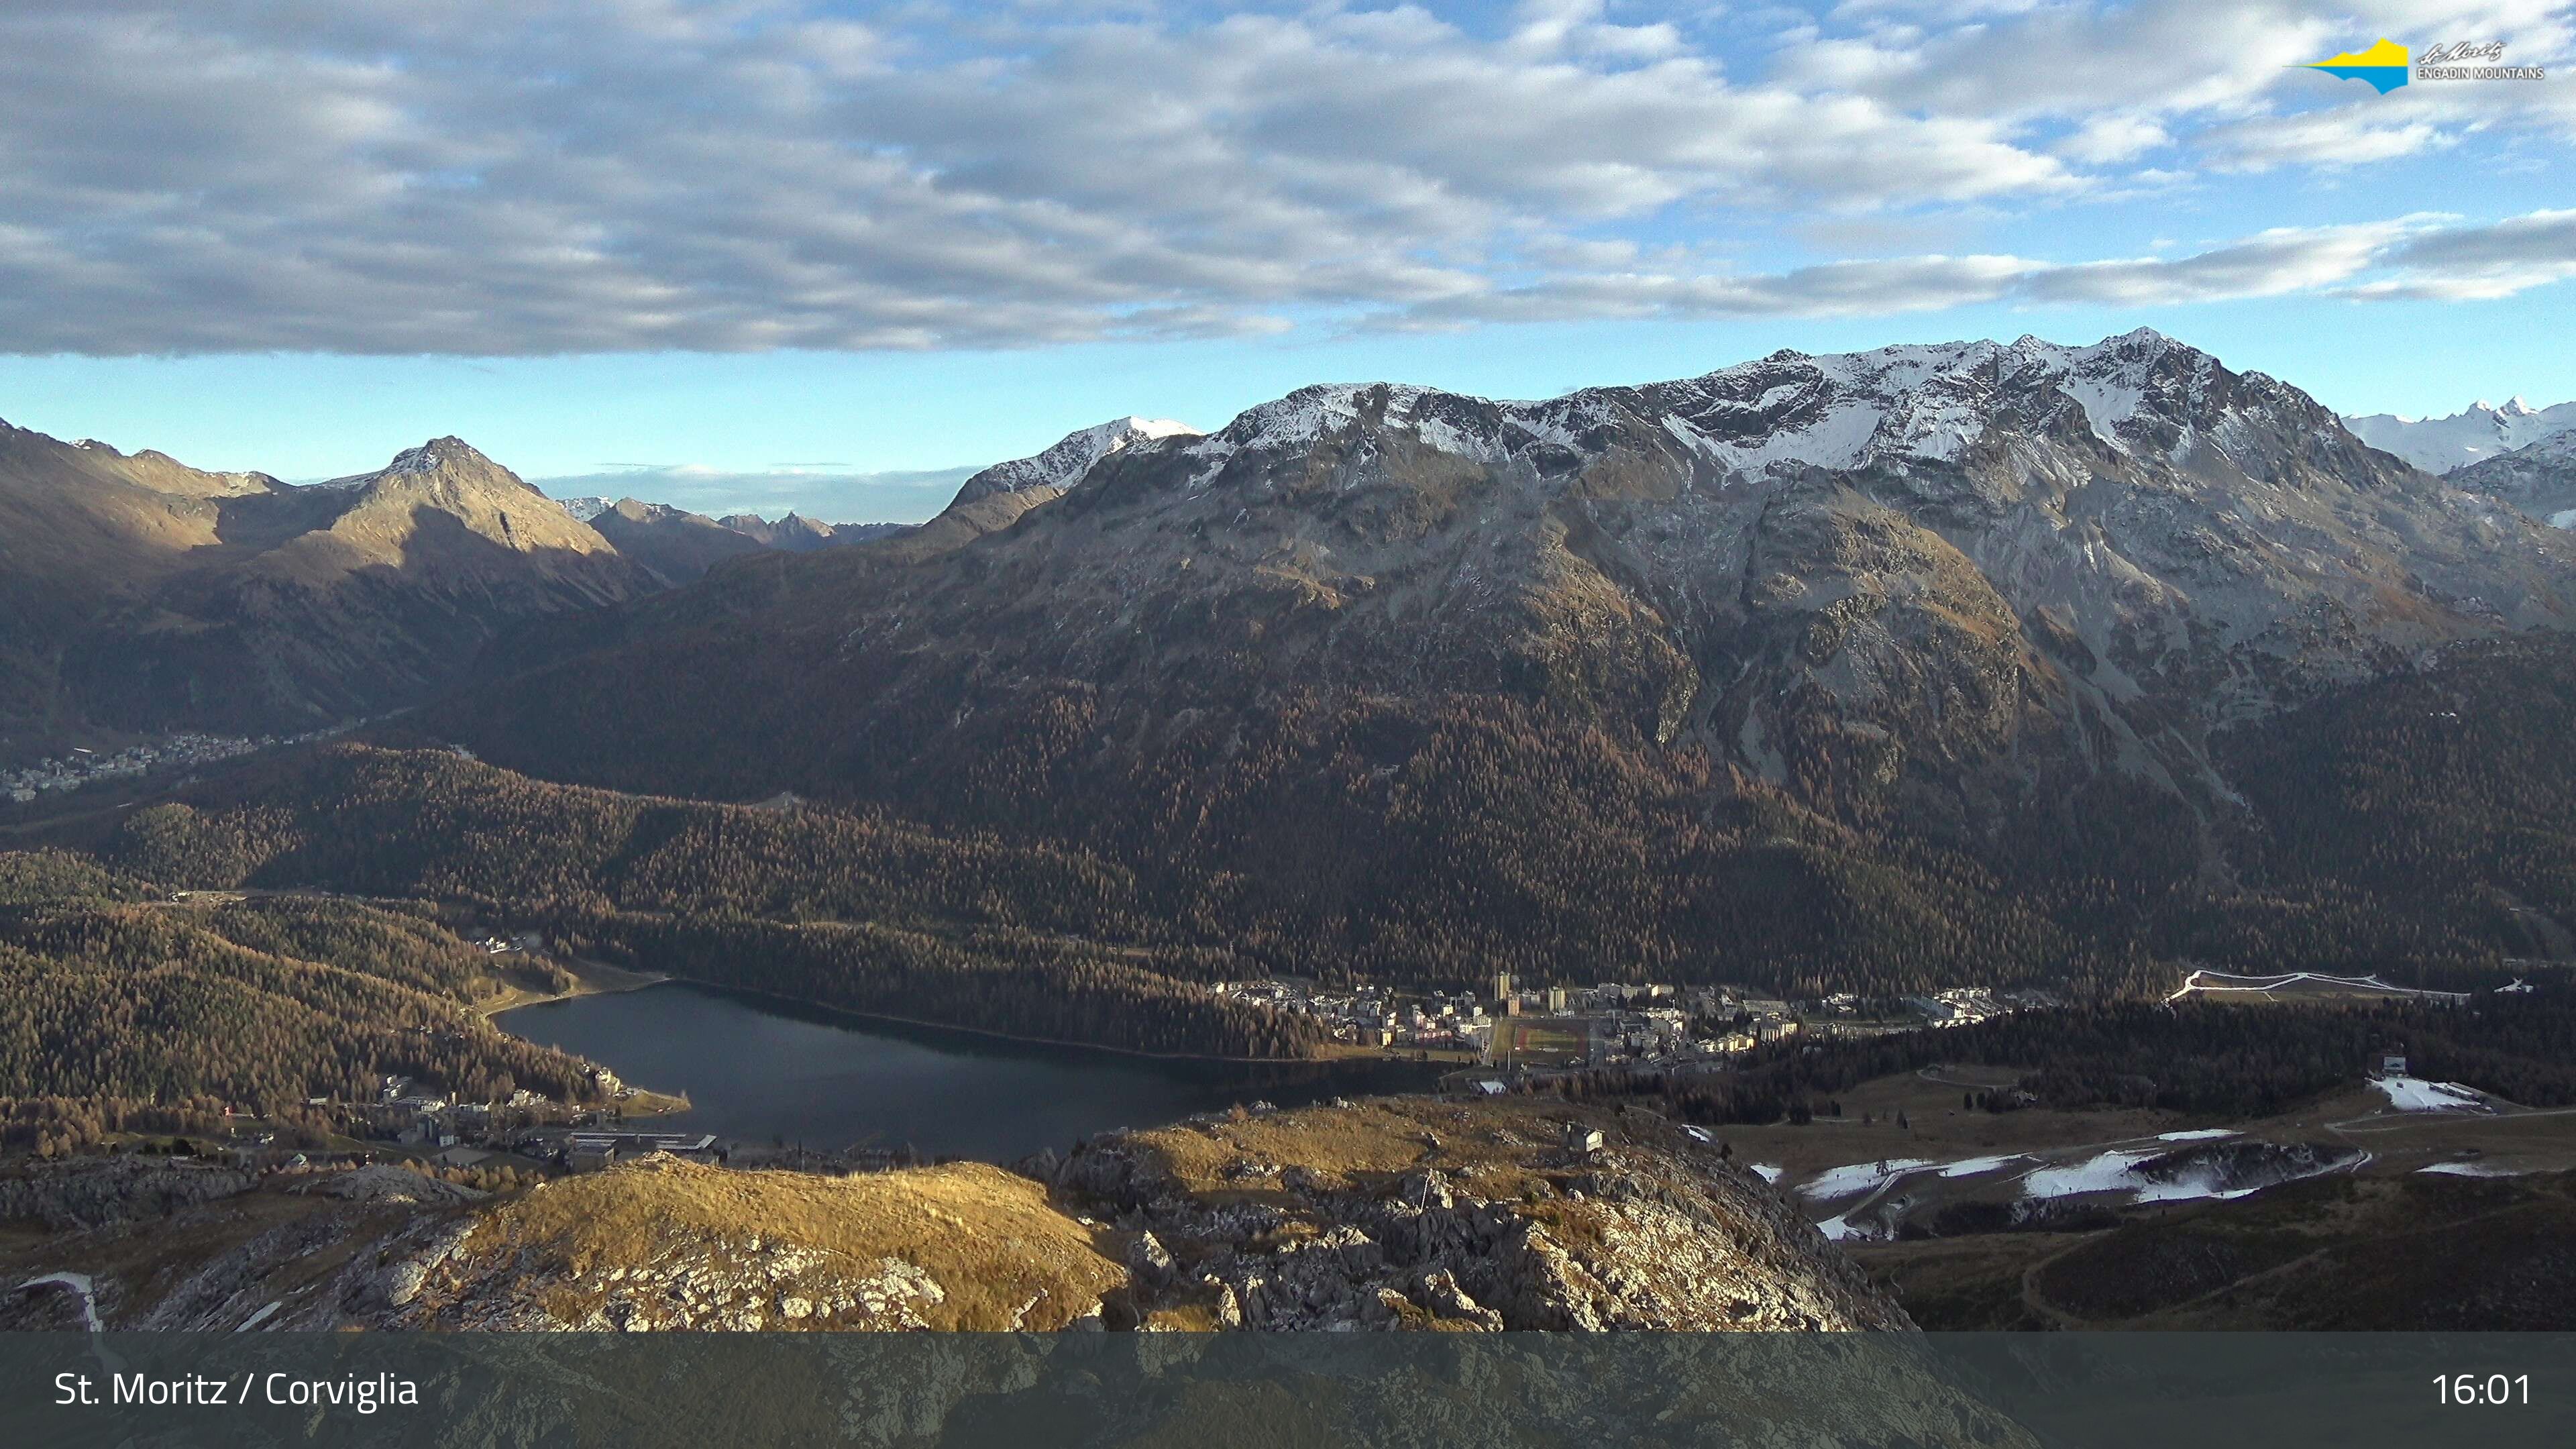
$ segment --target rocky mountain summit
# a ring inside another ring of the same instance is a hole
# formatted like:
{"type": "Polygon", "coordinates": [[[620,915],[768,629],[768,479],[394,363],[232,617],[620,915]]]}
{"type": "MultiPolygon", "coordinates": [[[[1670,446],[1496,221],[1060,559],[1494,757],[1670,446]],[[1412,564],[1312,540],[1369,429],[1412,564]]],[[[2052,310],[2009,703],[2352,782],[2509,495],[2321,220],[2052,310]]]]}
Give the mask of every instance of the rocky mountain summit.
{"type": "Polygon", "coordinates": [[[998,463],[967,478],[953,502],[967,505],[992,495],[1040,489],[1063,490],[1074,485],[1101,460],[1134,445],[1166,439],[1198,437],[1198,431],[1176,421],[1130,416],[1074,432],[1034,456],[998,463]]]}
{"type": "MultiPolygon", "coordinates": [[[[1406,1098],[1208,1120],[1096,1139],[1012,1173],[974,1163],[839,1178],[701,1167],[661,1156],[492,1198],[389,1166],[253,1181],[208,1169],[175,1169],[203,1191],[79,1164],[36,1170],[37,1185],[11,1190],[85,1205],[92,1215],[0,1261],[9,1285],[76,1274],[106,1326],[224,1330],[238,1327],[703,1330],[1210,1328],[1910,1329],[1904,1313],[1802,1220],[1788,1201],[1699,1138],[1641,1112],[1613,1115],[1524,1101],[1469,1104],[1406,1098]],[[101,1207],[102,1183],[150,1196],[128,1214],[101,1207]]],[[[0,1325],[60,1310],[45,1293],[0,1300],[0,1325]]]]}
{"type": "Polygon", "coordinates": [[[1146,1324],[1181,1327],[1570,1329],[1659,1328],[1789,1330],[1910,1328],[1910,1322],[1886,1295],[1830,1252],[1783,1196],[1727,1162],[1706,1139],[1637,1112],[1616,1119],[1516,1103],[1471,1107],[1415,1098],[1259,1115],[1088,1142],[1064,1160],[1041,1165],[1062,1196],[1126,1233],[1132,1309],[1146,1324]]]}
{"type": "Polygon", "coordinates": [[[720,525],[768,548],[788,552],[808,552],[833,546],[837,539],[833,526],[805,518],[791,511],[775,522],[753,514],[744,513],[728,515],[717,521],[720,525]]]}
{"type": "Polygon", "coordinates": [[[858,543],[908,531],[909,525],[880,523],[829,525],[790,512],[775,521],[750,512],[714,518],[672,505],[623,497],[581,496],[559,500],[568,513],[593,527],[623,555],[649,570],[667,588],[696,580],[724,560],[769,551],[806,552],[858,543]]]}

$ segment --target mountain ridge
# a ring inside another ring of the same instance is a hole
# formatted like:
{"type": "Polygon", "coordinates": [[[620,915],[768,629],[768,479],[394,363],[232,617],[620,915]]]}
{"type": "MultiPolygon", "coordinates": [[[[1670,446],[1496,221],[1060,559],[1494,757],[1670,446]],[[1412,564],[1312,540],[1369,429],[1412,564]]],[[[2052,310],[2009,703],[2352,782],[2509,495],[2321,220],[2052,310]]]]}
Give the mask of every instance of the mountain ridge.
{"type": "Polygon", "coordinates": [[[2444,417],[2411,418],[2387,413],[2344,417],[2345,425],[2366,441],[2431,472],[2443,474],[2576,430],[2576,401],[2533,409],[2518,395],[2499,407],[2481,399],[2460,413],[2444,417]]]}
{"type": "Polygon", "coordinates": [[[252,734],[307,728],[416,703],[455,678],[504,622],[532,614],[613,603],[645,589],[645,579],[588,526],[458,438],[436,438],[397,454],[384,468],[318,485],[290,485],[260,473],[206,474],[150,450],[128,456],[102,444],[72,445],[13,428],[0,435],[0,555],[10,566],[0,591],[13,606],[0,629],[0,736],[45,739],[95,725],[134,730],[203,729],[252,734]]]}
{"type": "MultiPolygon", "coordinates": [[[[1074,675],[1102,685],[1107,661],[1150,659],[1125,643],[1139,627],[1186,652],[1202,641],[1156,635],[1148,611],[1206,589],[1212,564],[1250,608],[1318,626],[1309,662],[1373,688],[1439,652],[1478,690],[1541,674],[1601,641],[1639,650],[1625,683],[1648,693],[1621,707],[1668,742],[1730,655],[1723,639],[1759,622],[1794,623],[1818,651],[1863,611],[1942,631],[1954,645],[2024,636],[1989,662],[2014,693],[2074,687],[2108,709],[2154,690],[2133,671],[2172,671],[2169,688],[2218,688],[2212,719],[2256,708],[2301,677],[2351,677],[2430,644],[2569,619],[2566,565],[2508,522],[2464,516],[2465,496],[2363,445],[2306,394],[2143,331],[2079,349],[2022,341],[1900,348],[1820,359],[1785,353],[1686,380],[1511,404],[1386,383],[1317,386],[1250,409],[1213,434],[1138,440],[1100,457],[1056,500],[1012,494],[1012,517],[977,518],[1005,495],[966,496],[891,554],[814,575],[773,621],[787,632],[828,629],[843,665],[871,651],[870,601],[910,614],[905,673],[938,654],[943,602],[1016,620],[1018,599],[965,597],[997,570],[1057,604],[1045,633],[1074,675]],[[2174,657],[2162,635],[2193,613],[2221,627],[2226,646],[2195,662],[2174,657]],[[1492,586],[1525,636],[1498,649],[1469,597],[1492,586]],[[1330,643],[1343,621],[1370,615],[1385,626],[1347,650],[1330,643]],[[834,596],[862,613],[827,622],[834,596]]],[[[981,638],[990,668],[1037,638],[1023,623],[981,638]]],[[[1844,675],[1827,692],[1866,698],[1876,685],[1844,675]]],[[[676,626],[691,600],[675,598],[653,627],[676,626]]],[[[1905,671],[1883,656],[1869,670],[1879,683],[1905,671]]],[[[1758,744],[1736,751],[1775,778],[1758,744]]]]}
{"type": "Polygon", "coordinates": [[[1823,360],[1777,355],[1688,380],[1514,404],[1373,383],[1300,389],[1202,436],[1139,441],[1101,458],[1072,486],[966,499],[912,535],[852,550],[743,560],[682,591],[549,624],[496,650],[478,680],[421,713],[420,730],[545,780],[726,801],[797,796],[1099,857],[1137,880],[1136,916],[1161,930],[1407,980],[1480,958],[1518,969],[1608,951],[1690,980],[1761,939],[1816,979],[1872,979],[1872,953],[1980,954],[1988,976],[2037,969],[2130,980],[2149,913],[2177,922],[2255,889],[2268,849],[2226,740],[2331,692],[2576,621],[2576,571],[2555,533],[2367,446],[2300,390],[2146,333],[2077,348],[1988,342],[1823,360]]]}

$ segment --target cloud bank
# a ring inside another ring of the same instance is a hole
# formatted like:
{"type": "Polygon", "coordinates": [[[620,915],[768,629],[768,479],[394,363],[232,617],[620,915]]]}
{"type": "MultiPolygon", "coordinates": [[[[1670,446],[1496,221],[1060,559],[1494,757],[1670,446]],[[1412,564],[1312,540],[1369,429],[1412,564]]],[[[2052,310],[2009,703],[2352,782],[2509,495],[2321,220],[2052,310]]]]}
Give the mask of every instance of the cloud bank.
{"type": "Polygon", "coordinates": [[[1589,0],[1532,0],[1499,24],[1408,5],[1227,13],[1150,5],[839,9],[807,0],[189,0],[12,0],[0,34],[0,350],[95,355],[280,351],[504,356],[655,350],[984,348],[1611,313],[1824,312],[1940,305],[1945,298],[2211,298],[2337,287],[2358,298],[2503,295],[2564,276],[2564,213],[2432,228],[2410,220],[2248,239],[2178,260],[1826,256],[1764,272],[1730,262],[1742,219],[2016,211],[2165,186],[2184,171],[2332,171],[2439,152],[2470,136],[2576,136],[2576,89],[2562,84],[2415,86],[2389,104],[2284,68],[2376,34],[2511,36],[2517,63],[2567,55],[2569,12],[2538,0],[2372,4],[2331,25],[2296,5],[2189,0],[2115,7],[1938,0],[1854,0],[1826,11],[1654,16],[1589,0]]]}

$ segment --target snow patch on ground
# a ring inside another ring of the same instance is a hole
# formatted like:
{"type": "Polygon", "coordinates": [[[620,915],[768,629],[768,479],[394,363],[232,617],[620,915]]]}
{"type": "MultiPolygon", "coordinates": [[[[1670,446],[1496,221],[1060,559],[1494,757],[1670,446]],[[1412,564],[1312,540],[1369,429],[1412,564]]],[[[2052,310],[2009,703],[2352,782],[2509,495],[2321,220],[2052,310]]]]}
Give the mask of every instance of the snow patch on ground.
{"type": "Polygon", "coordinates": [[[1799,1194],[1812,1200],[1825,1201],[1873,1191],[1905,1173],[1937,1165],[1928,1159],[1887,1159],[1829,1169],[1798,1188],[1799,1194]]]}
{"type": "Polygon", "coordinates": [[[2480,1163],[2458,1162],[2435,1163],[2416,1170],[2419,1175],[2443,1175],[2474,1178],[2506,1178],[2528,1175],[2522,1171],[2480,1163]]]}
{"type": "Polygon", "coordinates": [[[20,1291],[43,1286],[59,1286],[68,1288],[76,1294],[80,1302],[84,1325],[87,1331],[94,1334],[103,1331],[97,1310],[93,1282],[88,1275],[69,1272],[56,1272],[31,1278],[20,1285],[20,1291]]]}
{"type": "Polygon", "coordinates": [[[1757,1163],[1750,1165],[1750,1170],[1767,1182],[1776,1185],[1784,1175],[1784,1169],[1778,1165],[1757,1163]]]}
{"type": "Polygon", "coordinates": [[[2083,1162],[2040,1169],[2023,1179],[2024,1198],[2042,1200],[2093,1194],[2119,1193],[2138,1204],[2201,1200],[2231,1200],[2246,1197],[2274,1186],[2335,1171],[2355,1170],[2372,1159],[2368,1152],[2314,1161],[2306,1165],[2285,1164],[2285,1172],[2233,1187],[2219,1186],[2228,1170],[2217,1161],[2185,1161],[2172,1177],[2148,1177],[2138,1170],[2146,1164],[2170,1156],[2164,1149],[2108,1149],[2083,1162]]]}
{"type": "Polygon", "coordinates": [[[2080,1163],[2037,1169],[2023,1180],[2024,1197],[2045,1199],[2090,1193],[2133,1190],[2141,1184],[2130,1175],[2130,1169],[2161,1154],[2153,1150],[2111,1150],[2080,1163]]]}
{"type": "Polygon", "coordinates": [[[2576,508],[2551,514],[2549,521],[2552,526],[2559,529],[2576,529],[2576,508]]]}
{"type": "Polygon", "coordinates": [[[2188,1131],[2179,1131],[2160,1134],[2156,1141],[2177,1142],[2222,1139],[2241,1135],[2233,1129],[2203,1129],[2188,1131]]]}
{"type": "Polygon", "coordinates": [[[1996,1171],[2015,1163],[2028,1160],[2021,1155],[2016,1154],[1973,1158],[1950,1163],[1941,1167],[1939,1174],[1944,1179],[1968,1177],[1996,1171]]]}
{"type": "Polygon", "coordinates": [[[2387,1096],[2393,1109],[2399,1111],[2463,1111],[2486,1112],[2491,1110],[2481,1096],[2471,1089],[2456,1084],[2431,1082],[2404,1076],[2374,1078],[2371,1084],[2387,1096]]]}
{"type": "Polygon", "coordinates": [[[2187,1180],[2168,1182],[2150,1182],[2139,1189],[2134,1200],[2139,1204],[2207,1199],[2216,1200],[2233,1200],[2250,1196],[2269,1184],[2221,1190],[2205,1182],[2187,1180]]]}
{"type": "Polygon", "coordinates": [[[2349,978],[2302,971],[2269,976],[2247,976],[2203,969],[2192,970],[2180,988],[2165,999],[2168,1003],[2195,993],[2243,992],[2266,995],[2278,991],[2305,986],[2338,987],[2357,992],[2456,1001],[2467,1000],[2466,994],[2430,991],[2395,986],[2374,975],[2349,978]]]}
{"type": "Polygon", "coordinates": [[[1818,1223],[1817,1227],[1830,1242],[1864,1242],[1885,1240],[1887,1235],[1884,1229],[1874,1224],[1852,1224],[1840,1215],[1818,1223]]]}

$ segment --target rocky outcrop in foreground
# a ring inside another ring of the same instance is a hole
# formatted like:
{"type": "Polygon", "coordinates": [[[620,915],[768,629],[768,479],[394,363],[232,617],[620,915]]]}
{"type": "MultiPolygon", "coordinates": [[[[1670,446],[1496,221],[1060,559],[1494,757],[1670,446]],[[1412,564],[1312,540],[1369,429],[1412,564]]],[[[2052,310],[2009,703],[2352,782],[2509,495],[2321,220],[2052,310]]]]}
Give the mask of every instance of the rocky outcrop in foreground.
{"type": "MultiPolygon", "coordinates": [[[[706,1168],[661,1156],[488,1199],[387,1166],[255,1185],[250,1180],[151,1224],[75,1229],[0,1259],[9,1286],[60,1271],[86,1275],[109,1327],[722,1330],[927,1329],[1910,1329],[1911,1321],[1776,1193],[1691,1133],[1640,1111],[1616,1115],[1527,1101],[1465,1103],[1410,1098],[1212,1119],[1093,1140],[1010,1171],[975,1163],[843,1178],[706,1168]]],[[[64,1173],[123,1181],[132,1169],[89,1164],[64,1173]]],[[[1,1298],[0,1327],[37,1307],[1,1298]]]]}
{"type": "Polygon", "coordinates": [[[1066,1201],[1114,1222],[1128,1243],[1129,1307],[1146,1326],[1294,1329],[1320,1328],[1837,1330],[1911,1328],[1901,1310],[1821,1240],[1782,1197],[1690,1134],[1641,1112],[1613,1118],[1513,1102],[1472,1107],[1426,1099],[1398,1100],[1195,1124],[1090,1143],[1046,1170],[1066,1201]]]}

